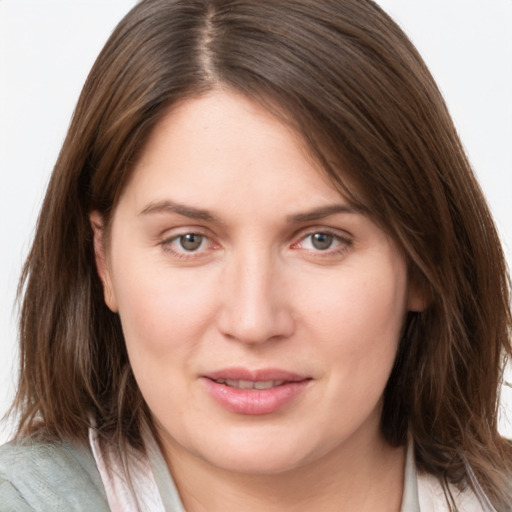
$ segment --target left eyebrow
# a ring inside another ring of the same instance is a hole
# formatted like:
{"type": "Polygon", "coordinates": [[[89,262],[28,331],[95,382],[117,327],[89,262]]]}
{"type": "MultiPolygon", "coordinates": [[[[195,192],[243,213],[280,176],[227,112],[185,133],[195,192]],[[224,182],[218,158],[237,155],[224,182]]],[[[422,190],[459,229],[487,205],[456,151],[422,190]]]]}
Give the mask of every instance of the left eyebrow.
{"type": "Polygon", "coordinates": [[[342,204],[334,204],[313,209],[307,212],[295,214],[287,216],[287,223],[296,223],[319,220],[335,214],[343,213],[348,214],[366,214],[366,212],[361,208],[356,207],[352,205],[342,204]]]}

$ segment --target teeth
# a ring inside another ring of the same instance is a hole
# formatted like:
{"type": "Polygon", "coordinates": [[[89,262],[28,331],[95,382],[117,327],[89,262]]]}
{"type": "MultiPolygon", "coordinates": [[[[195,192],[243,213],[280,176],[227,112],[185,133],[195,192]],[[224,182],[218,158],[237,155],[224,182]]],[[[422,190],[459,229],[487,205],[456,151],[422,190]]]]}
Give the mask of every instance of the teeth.
{"type": "Polygon", "coordinates": [[[258,382],[254,382],[254,388],[257,389],[268,389],[274,387],[276,387],[282,385],[284,381],[262,381],[258,382]]]}
{"type": "Polygon", "coordinates": [[[224,384],[230,387],[236,388],[244,390],[254,390],[252,389],[261,390],[269,389],[281,385],[285,382],[283,381],[255,381],[237,380],[221,379],[217,379],[216,382],[220,384],[224,384]]]}
{"type": "Polygon", "coordinates": [[[254,389],[254,385],[255,383],[251,381],[248,381],[240,380],[237,387],[238,387],[243,390],[247,390],[254,389]]]}

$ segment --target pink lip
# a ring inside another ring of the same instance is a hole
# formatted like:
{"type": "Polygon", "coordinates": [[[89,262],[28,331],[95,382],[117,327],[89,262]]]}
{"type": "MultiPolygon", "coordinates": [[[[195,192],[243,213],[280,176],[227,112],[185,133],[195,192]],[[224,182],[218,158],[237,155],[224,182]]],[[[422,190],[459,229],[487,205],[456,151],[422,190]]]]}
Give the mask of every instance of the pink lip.
{"type": "Polygon", "coordinates": [[[246,415],[258,415],[269,414],[277,411],[289,404],[302,393],[310,381],[310,377],[278,369],[270,369],[250,370],[242,368],[228,368],[203,375],[203,380],[209,393],[219,405],[231,412],[246,415]],[[268,389],[257,390],[255,389],[247,390],[229,386],[224,383],[215,382],[219,380],[268,381],[284,381],[282,384],[268,389]]]}

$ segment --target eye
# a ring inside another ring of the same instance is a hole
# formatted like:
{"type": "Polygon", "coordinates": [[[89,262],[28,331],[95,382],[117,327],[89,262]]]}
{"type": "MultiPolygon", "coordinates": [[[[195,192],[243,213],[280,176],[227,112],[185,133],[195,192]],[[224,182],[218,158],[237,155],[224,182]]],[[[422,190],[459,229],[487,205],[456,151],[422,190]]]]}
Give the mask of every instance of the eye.
{"type": "Polygon", "coordinates": [[[315,249],[323,251],[329,249],[332,245],[334,240],[334,236],[329,233],[313,233],[315,234],[309,235],[311,244],[315,249]]]}
{"type": "Polygon", "coordinates": [[[210,253],[210,249],[215,249],[215,244],[205,234],[190,232],[179,234],[163,240],[160,244],[165,251],[176,257],[183,258],[204,256],[210,253]]]}
{"type": "Polygon", "coordinates": [[[184,251],[190,252],[198,250],[203,244],[205,236],[194,233],[188,233],[188,234],[177,236],[175,240],[184,251]]]}
{"type": "Polygon", "coordinates": [[[326,256],[339,254],[345,252],[350,247],[352,243],[349,237],[338,234],[328,231],[320,230],[308,233],[302,236],[298,242],[292,245],[292,248],[305,250],[311,253],[325,253],[326,256]]]}
{"type": "Polygon", "coordinates": [[[340,237],[328,232],[317,232],[308,234],[302,238],[299,244],[301,248],[308,250],[323,251],[327,251],[340,242],[340,237]]]}

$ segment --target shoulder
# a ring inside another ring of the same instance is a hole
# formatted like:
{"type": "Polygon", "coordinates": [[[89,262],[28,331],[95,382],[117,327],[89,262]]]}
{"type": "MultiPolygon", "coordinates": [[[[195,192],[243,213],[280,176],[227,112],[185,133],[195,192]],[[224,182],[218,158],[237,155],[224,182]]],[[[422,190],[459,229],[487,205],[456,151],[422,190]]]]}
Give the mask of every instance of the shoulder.
{"type": "Polygon", "coordinates": [[[91,452],[88,446],[64,441],[48,442],[40,442],[28,440],[22,440],[9,443],[0,447],[0,508],[3,512],[18,511],[45,511],[64,512],[92,510],[100,512],[109,510],[103,486],[91,452]]]}

